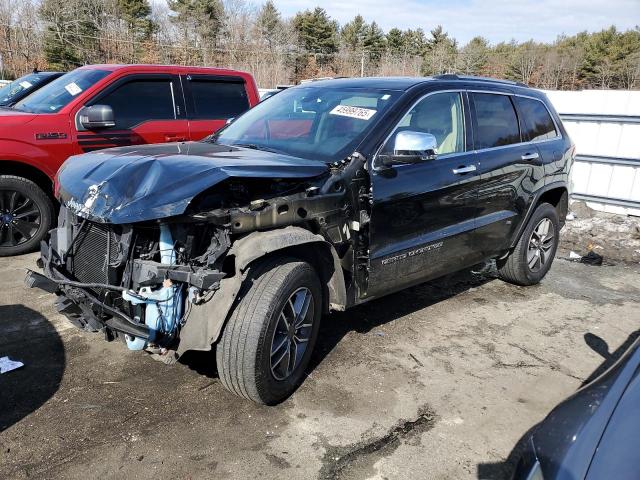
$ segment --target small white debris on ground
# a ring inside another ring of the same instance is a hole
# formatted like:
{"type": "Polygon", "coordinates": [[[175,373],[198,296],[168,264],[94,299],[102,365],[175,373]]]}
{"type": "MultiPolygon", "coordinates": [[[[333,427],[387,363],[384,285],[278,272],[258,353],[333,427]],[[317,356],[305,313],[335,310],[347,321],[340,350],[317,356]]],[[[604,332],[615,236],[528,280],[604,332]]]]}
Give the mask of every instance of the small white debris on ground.
{"type": "Polygon", "coordinates": [[[0,374],[3,374],[21,367],[25,365],[21,362],[12,360],[7,356],[0,358],[0,374]]]}
{"type": "Polygon", "coordinates": [[[563,254],[571,259],[575,258],[572,253],[583,256],[594,250],[608,261],[618,261],[640,263],[640,218],[637,217],[597,212],[589,208],[582,202],[573,202],[570,206],[570,213],[567,217],[567,221],[561,233],[561,240],[560,249],[563,254]]]}

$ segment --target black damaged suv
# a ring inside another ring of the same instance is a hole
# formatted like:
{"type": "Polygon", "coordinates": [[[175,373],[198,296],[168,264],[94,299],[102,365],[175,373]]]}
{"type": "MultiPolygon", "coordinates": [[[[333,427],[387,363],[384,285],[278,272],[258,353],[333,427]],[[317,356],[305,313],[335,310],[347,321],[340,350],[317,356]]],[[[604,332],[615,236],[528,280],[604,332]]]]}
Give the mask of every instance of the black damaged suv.
{"type": "Polygon", "coordinates": [[[107,339],[122,338],[131,349],[149,351],[157,358],[171,363],[188,350],[216,350],[218,372],[225,388],[258,403],[274,404],[288,397],[301,382],[317,337],[321,316],[333,310],[342,310],[421,282],[493,259],[503,279],[521,286],[539,283],[551,266],[567,210],[569,173],[575,149],[554,109],[543,93],[512,82],[447,75],[433,78],[332,79],[291,88],[256,106],[205,141],[117,148],[71,157],[59,170],[55,191],[62,204],[58,226],[42,246],[41,266],[45,275],[29,272],[27,283],[58,294],[57,308],[80,328],[103,332],[107,339]]]}

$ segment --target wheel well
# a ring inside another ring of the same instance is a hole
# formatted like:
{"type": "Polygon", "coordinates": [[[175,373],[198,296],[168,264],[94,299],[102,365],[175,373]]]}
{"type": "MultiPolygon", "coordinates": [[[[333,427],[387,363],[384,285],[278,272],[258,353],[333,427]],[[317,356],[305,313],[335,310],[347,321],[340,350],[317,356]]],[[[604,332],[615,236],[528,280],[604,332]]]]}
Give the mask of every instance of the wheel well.
{"type": "Polygon", "coordinates": [[[334,283],[336,279],[334,275],[334,261],[329,246],[320,242],[309,244],[304,244],[294,245],[273,251],[259,258],[260,261],[269,256],[290,256],[309,263],[319,275],[323,291],[323,313],[328,313],[331,308],[336,309],[342,309],[346,306],[343,301],[336,303],[331,302],[332,299],[336,300],[340,298],[335,292],[337,286],[334,283]]]}
{"type": "Polygon", "coordinates": [[[32,181],[35,183],[48,195],[53,199],[53,183],[47,174],[37,168],[30,165],[19,162],[3,160],[0,163],[0,175],[12,175],[22,177],[32,181]]]}
{"type": "Polygon", "coordinates": [[[549,190],[543,193],[538,200],[538,204],[544,203],[548,203],[556,208],[561,225],[564,225],[568,209],[568,190],[564,187],[557,187],[549,190]]]}

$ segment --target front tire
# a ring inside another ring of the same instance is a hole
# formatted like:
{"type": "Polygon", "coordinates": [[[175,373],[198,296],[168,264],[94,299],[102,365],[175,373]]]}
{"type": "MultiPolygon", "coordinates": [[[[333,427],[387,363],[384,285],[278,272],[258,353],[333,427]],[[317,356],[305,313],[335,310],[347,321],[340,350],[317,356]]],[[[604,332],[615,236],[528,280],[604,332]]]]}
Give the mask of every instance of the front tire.
{"type": "Polygon", "coordinates": [[[37,249],[41,241],[45,237],[51,226],[54,215],[54,207],[50,198],[40,187],[30,180],[21,177],[9,175],[0,175],[0,257],[11,256],[29,252],[37,249]]]}
{"type": "Polygon", "coordinates": [[[543,203],[536,208],[515,248],[506,259],[497,262],[499,276],[507,282],[522,286],[527,286],[539,283],[549,270],[552,264],[558,246],[560,228],[557,210],[551,204],[543,203]]]}
{"type": "Polygon", "coordinates": [[[224,387],[233,393],[258,403],[272,405],[279,403],[291,395],[302,382],[317,338],[322,310],[322,291],[317,274],[308,263],[288,257],[272,257],[258,262],[252,267],[239,296],[240,300],[233,310],[216,348],[216,359],[219,376],[224,387]]]}

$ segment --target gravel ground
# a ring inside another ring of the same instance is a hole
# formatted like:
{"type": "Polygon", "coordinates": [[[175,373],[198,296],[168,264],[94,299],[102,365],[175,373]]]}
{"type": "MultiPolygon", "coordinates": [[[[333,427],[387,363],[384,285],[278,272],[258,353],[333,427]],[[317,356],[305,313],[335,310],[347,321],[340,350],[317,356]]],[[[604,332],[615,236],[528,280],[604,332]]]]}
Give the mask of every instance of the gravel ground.
{"type": "Polygon", "coordinates": [[[518,442],[553,406],[610,363],[639,332],[640,265],[594,267],[558,259],[542,285],[528,288],[513,287],[489,276],[462,273],[426,284],[324,319],[318,349],[305,383],[291,399],[276,407],[260,407],[227,393],[215,377],[214,355],[203,353],[185,356],[182,362],[168,367],[139,352],[129,352],[122,344],[104,342],[100,336],[78,331],[53,310],[52,296],[23,287],[24,269],[33,265],[36,255],[0,259],[0,356],[8,355],[25,363],[23,368],[0,376],[0,478],[207,478],[320,479],[405,478],[428,479],[507,478],[518,442]],[[609,344],[604,352],[597,336],[609,344]]]}

